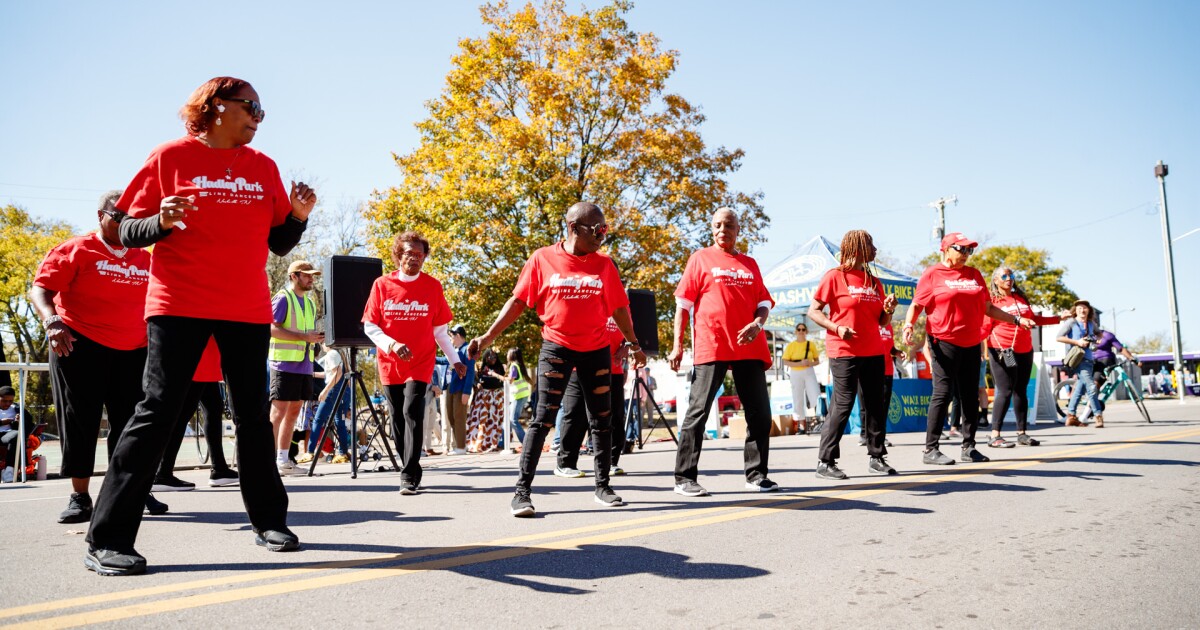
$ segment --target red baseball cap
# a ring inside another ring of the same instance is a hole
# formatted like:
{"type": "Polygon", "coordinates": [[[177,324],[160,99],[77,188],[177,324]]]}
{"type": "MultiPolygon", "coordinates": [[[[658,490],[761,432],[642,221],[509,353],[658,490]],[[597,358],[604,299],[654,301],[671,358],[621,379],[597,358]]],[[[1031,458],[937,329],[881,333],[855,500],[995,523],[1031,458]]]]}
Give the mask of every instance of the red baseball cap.
{"type": "Polygon", "coordinates": [[[941,251],[945,251],[952,245],[957,245],[974,248],[978,247],[978,243],[970,239],[960,232],[954,232],[946,235],[941,242],[941,251]]]}

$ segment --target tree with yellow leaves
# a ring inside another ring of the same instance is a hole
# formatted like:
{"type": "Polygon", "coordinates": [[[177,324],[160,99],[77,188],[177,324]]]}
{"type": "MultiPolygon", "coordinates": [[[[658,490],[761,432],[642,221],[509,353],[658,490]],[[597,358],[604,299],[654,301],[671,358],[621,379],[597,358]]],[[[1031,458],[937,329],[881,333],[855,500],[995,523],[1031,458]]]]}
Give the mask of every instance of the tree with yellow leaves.
{"type": "MultiPolygon", "coordinates": [[[[633,32],[623,17],[633,5],[621,0],[597,10],[568,13],[562,0],[549,0],[514,10],[505,2],[480,9],[488,33],[477,39],[462,39],[441,95],[427,103],[429,117],[417,124],[421,144],[408,155],[395,156],[403,183],[378,194],[367,210],[373,249],[391,264],[387,252],[395,232],[418,229],[432,242],[432,253],[425,269],[442,280],[457,321],[480,333],[507,300],[526,259],[534,250],[564,238],[563,214],[575,202],[585,200],[602,206],[611,231],[605,250],[614,258],[626,287],[653,289],[661,321],[668,319],[674,308],[673,289],[692,250],[711,243],[707,222],[716,207],[731,206],[741,215],[743,246],[760,241],[768,220],[761,205],[762,194],[732,191],[727,178],[741,167],[743,150],[707,147],[698,130],[706,117],[682,96],[666,93],[666,83],[678,64],[679,53],[662,49],[654,34],[633,32]]],[[[502,345],[535,346],[539,337],[535,315],[529,311],[507,333],[502,345]]],[[[659,326],[661,343],[667,342],[670,326],[659,326]]]]}

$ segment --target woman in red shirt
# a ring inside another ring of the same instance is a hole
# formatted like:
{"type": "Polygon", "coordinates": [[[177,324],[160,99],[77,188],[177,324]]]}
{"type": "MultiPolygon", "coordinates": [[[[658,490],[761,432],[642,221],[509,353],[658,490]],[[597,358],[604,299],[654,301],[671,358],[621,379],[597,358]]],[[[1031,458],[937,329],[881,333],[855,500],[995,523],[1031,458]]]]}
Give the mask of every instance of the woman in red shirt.
{"type": "MultiPolygon", "coordinates": [[[[979,244],[956,232],[945,236],[941,242],[942,260],[926,269],[918,281],[913,301],[907,314],[903,332],[905,345],[912,346],[914,339],[913,326],[922,312],[927,312],[926,328],[932,357],[933,391],[929,405],[924,463],[938,465],[952,465],[954,460],[942,454],[938,448],[941,433],[952,397],[952,388],[957,387],[961,401],[976,400],[981,360],[980,344],[983,336],[983,320],[986,316],[1027,329],[1035,325],[1034,320],[1004,312],[991,302],[982,276],[976,268],[965,265],[979,244]]],[[[976,449],[975,435],[978,425],[979,411],[974,404],[964,405],[963,436],[961,459],[965,462],[985,462],[990,460],[976,449]]]]}
{"type": "MultiPolygon", "coordinates": [[[[1001,438],[1001,427],[1011,401],[1014,406],[1017,428],[1017,444],[1035,446],[1040,443],[1026,434],[1028,407],[1027,387],[1031,375],[1033,356],[1032,340],[1029,330],[1011,323],[989,318],[985,322],[990,367],[995,383],[995,394],[992,409],[992,438],[988,445],[994,448],[1012,448],[1014,444],[1001,438]],[[1012,354],[1011,365],[1006,364],[1004,355],[1012,354]]],[[[992,273],[990,292],[992,304],[1009,314],[1028,318],[1040,326],[1059,324],[1063,318],[1056,316],[1044,316],[1034,312],[1017,282],[1015,272],[1009,267],[1001,266],[992,273]]]]}
{"type": "Polygon", "coordinates": [[[843,480],[848,477],[837,465],[841,436],[845,431],[857,393],[861,390],[863,403],[861,410],[869,457],[869,472],[893,476],[898,473],[885,460],[886,450],[885,441],[886,404],[884,400],[885,360],[890,362],[890,347],[885,347],[879,328],[889,322],[896,305],[895,295],[884,295],[883,285],[870,271],[868,266],[875,258],[877,252],[870,234],[863,230],[851,230],[844,235],[841,244],[839,267],[826,272],[815,293],[807,315],[831,334],[826,337],[826,348],[833,385],[833,396],[828,420],[822,429],[816,472],[818,478],[843,480]],[[823,312],[828,305],[829,315],[823,312]]]}
{"type": "Polygon", "coordinates": [[[108,575],[143,574],[147,562],[134,549],[145,497],[149,491],[162,453],[209,338],[216,338],[235,422],[242,495],[257,544],[275,552],[298,549],[299,540],[286,526],[288,497],[271,458],[273,435],[266,411],[268,346],[272,316],[266,270],[267,250],[284,256],[299,242],[316,201],[316,193],[302,182],[285,189],[274,160],[248,146],[265,116],[257,93],[247,81],[219,76],[196,88],[180,112],[188,135],[155,148],[116,204],[131,217],[120,223],[120,241],[131,248],[155,244],[145,310],[149,347],[144,381],[145,396],[122,433],[110,463],[88,533],[87,569],[108,575]]]}

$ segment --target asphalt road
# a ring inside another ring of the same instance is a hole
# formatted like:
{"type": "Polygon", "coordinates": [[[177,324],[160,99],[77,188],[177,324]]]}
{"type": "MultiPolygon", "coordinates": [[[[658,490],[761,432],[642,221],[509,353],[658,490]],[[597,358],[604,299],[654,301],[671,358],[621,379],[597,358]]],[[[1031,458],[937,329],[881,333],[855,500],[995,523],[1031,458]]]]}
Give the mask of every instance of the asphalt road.
{"type": "Polygon", "coordinates": [[[1127,402],[1112,405],[1105,430],[1039,425],[1031,431],[1044,445],[1003,450],[981,448],[993,462],[936,469],[920,464],[920,434],[894,434],[891,462],[903,474],[888,478],[866,475],[866,452],[847,438],[841,463],[852,478],[840,483],[815,479],[816,436],[774,438],[771,477],[784,487],[778,494],[759,494],[743,489],[740,448],[726,440],[705,443],[701,481],[714,495],[692,500],[670,493],[673,446],[659,443],[622,459],[629,476],[613,480],[629,506],[609,509],[592,502],[590,479],[560,479],[550,474],[553,459],[544,456],[535,489],[536,519],[516,519],[507,514],[515,473],[515,455],[429,458],[423,495],[400,496],[396,472],[364,473],[350,480],[346,466],[321,465],[321,478],[290,478],[291,524],[305,546],[297,553],[275,554],[254,546],[237,489],[208,489],[203,471],[180,473],[202,487],[192,492],[157,495],[172,506],[169,515],[146,518],[137,546],[151,565],[146,576],[103,579],[83,569],[83,526],[55,524],[69,491],[65,480],[0,486],[0,550],[7,574],[0,588],[0,624],[44,628],[94,624],[115,627],[387,627],[884,627],[1199,627],[1200,406],[1154,400],[1150,408],[1155,424],[1143,424],[1127,402]]]}

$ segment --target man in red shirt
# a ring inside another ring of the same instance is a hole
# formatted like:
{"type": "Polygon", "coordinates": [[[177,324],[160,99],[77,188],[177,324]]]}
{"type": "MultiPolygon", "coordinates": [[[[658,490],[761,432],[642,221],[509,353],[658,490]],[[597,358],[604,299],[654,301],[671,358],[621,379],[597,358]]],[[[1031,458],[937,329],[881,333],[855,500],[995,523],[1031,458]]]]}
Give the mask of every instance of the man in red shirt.
{"type": "MultiPolygon", "coordinates": [[[[150,266],[150,254],[144,250],[127,248],[120,243],[118,223],[126,216],[114,208],[122,192],[113,190],[102,197],[97,214],[101,228],[97,232],[69,239],[51,249],[40,265],[28,297],[43,319],[50,348],[49,359],[53,398],[63,442],[62,476],[71,478],[72,490],[67,509],[59,516],[59,523],[89,522],[93,507],[88,484],[94,472],[96,448],[103,408],[107,408],[109,421],[108,450],[110,458],[125,425],[143,396],[142,379],[147,353],[147,330],[143,317],[150,266]]],[[[166,513],[168,507],[148,495],[145,509],[152,514],[166,513]]]]}
{"type": "Polygon", "coordinates": [[[533,307],[544,324],[542,331],[544,341],[538,361],[538,401],[534,421],[526,435],[520,461],[520,475],[510,509],[513,516],[528,517],[536,514],[529,493],[544,442],[552,429],[573,371],[578,373],[591,430],[596,482],[595,501],[606,506],[623,506],[623,501],[609,486],[612,435],[611,382],[611,357],[606,322],[611,315],[633,354],[636,369],[647,361],[636,340],[629,312],[627,297],[613,261],[599,252],[608,230],[602,210],[594,204],[583,202],[574,204],[566,213],[567,236],[564,241],[535,251],[523,268],[512,294],[487,332],[469,343],[468,354],[473,360],[528,308],[533,307]]]}
{"type": "Polygon", "coordinates": [[[727,371],[732,370],[735,385],[746,415],[747,429],[744,458],[747,489],[765,492],[778,490],[778,485],[767,478],[771,415],[765,372],[772,366],[772,357],[762,331],[774,303],[764,284],[756,260],[736,250],[739,224],[736,214],[728,207],[715,211],[710,225],[715,245],[693,252],[675,292],[677,307],[674,328],[674,345],[668,357],[671,368],[677,371],[681,365],[690,312],[694,321],[693,374],[688,410],[679,434],[674,492],[686,496],[706,496],[708,492],[697,482],[699,458],[704,437],[704,423],[727,371]]]}

